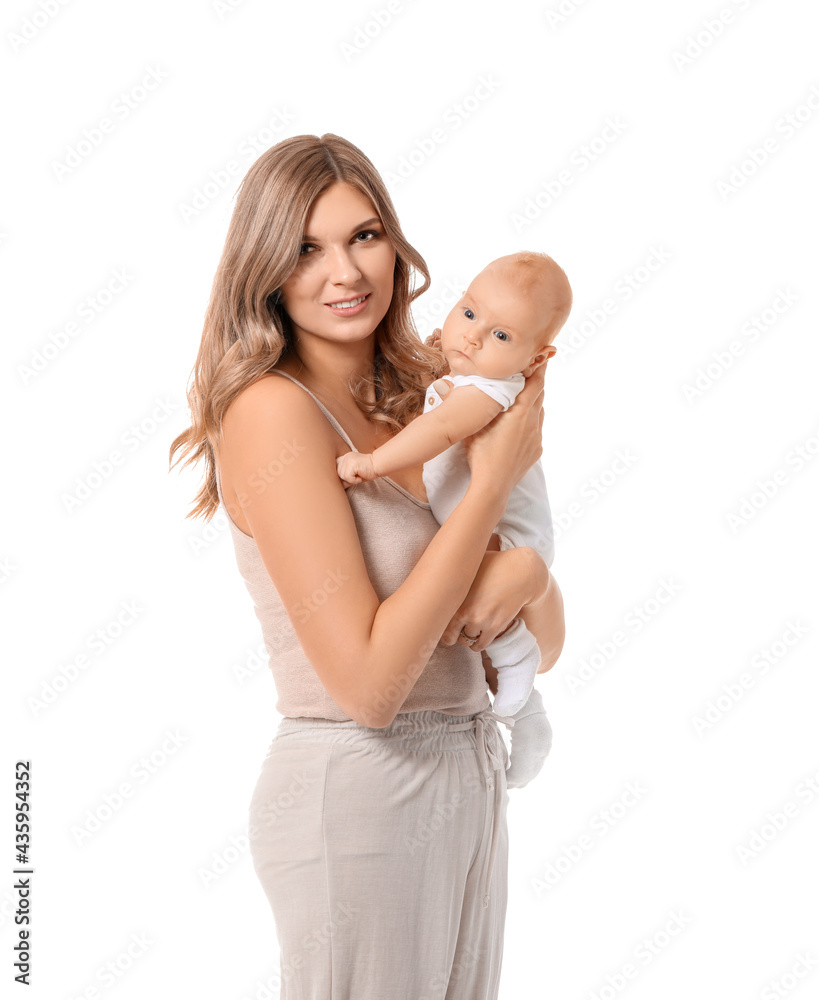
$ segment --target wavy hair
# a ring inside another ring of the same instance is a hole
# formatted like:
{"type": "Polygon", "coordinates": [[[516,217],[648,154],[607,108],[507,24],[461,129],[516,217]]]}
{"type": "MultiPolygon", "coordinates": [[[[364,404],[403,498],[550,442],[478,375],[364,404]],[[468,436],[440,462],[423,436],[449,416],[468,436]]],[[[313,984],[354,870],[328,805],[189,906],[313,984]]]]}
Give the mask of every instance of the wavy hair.
{"type": "Polygon", "coordinates": [[[169,457],[169,470],[183,457],[182,467],[204,458],[205,479],[187,516],[211,518],[218,508],[215,451],[220,441],[222,418],[232,400],[294,350],[292,323],[279,300],[279,288],[296,268],[307,219],[315,199],[336,182],[348,182],[370,199],[396,252],[393,296],[386,314],[375,330],[373,366],[364,376],[352,375],[347,384],[353,400],[369,420],[384,422],[398,431],[422,411],[425,386],[448,370],[445,355],[421,342],[409,307],[431,284],[425,260],[405,239],[387,188],[371,161],[351,142],[331,133],[290,137],[274,145],[257,159],[240,184],[205,315],[201,341],[186,392],[191,425],[171,442],[169,457]],[[410,289],[413,269],[424,277],[420,287],[410,289]]]}

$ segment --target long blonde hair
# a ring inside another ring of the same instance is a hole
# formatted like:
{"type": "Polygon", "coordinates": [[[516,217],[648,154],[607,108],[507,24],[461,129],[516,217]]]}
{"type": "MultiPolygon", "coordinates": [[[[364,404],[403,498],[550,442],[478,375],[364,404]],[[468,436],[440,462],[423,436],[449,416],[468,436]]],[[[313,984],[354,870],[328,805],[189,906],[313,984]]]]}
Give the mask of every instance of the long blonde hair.
{"type": "Polygon", "coordinates": [[[340,180],[354,185],[371,200],[396,251],[393,298],[387,312],[375,332],[373,368],[364,377],[353,375],[347,385],[356,404],[368,419],[384,422],[398,431],[422,411],[425,387],[447,369],[445,356],[421,342],[410,312],[410,303],[430,287],[430,276],[424,259],[405,239],[385,184],[369,159],[352,143],[329,132],[321,136],[301,135],[282,140],[257,159],[241,183],[206,310],[202,338],[186,394],[192,423],[170,445],[169,470],[183,457],[182,466],[205,458],[205,480],[187,517],[211,518],[218,508],[214,452],[220,441],[222,418],[230,402],[244,389],[269,371],[294,348],[292,323],[278,300],[278,290],[297,265],[307,218],[317,196],[340,180]],[[410,281],[413,268],[423,276],[423,284],[411,291],[410,281]]]}

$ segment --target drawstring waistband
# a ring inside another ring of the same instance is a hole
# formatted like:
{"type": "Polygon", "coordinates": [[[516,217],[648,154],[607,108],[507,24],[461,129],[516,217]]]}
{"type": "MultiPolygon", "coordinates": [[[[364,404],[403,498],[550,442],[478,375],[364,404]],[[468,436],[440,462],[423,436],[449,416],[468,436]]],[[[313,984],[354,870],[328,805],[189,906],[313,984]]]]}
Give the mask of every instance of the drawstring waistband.
{"type": "Polygon", "coordinates": [[[483,767],[490,791],[494,787],[494,800],[493,823],[490,852],[483,901],[483,906],[488,908],[490,896],[490,887],[499,834],[501,805],[501,784],[498,780],[492,781],[493,772],[504,767],[503,741],[496,727],[489,725],[488,720],[493,719],[506,725],[511,729],[515,723],[515,718],[498,715],[488,708],[478,712],[470,721],[453,724],[447,727],[449,731],[466,730],[474,727],[479,754],[483,760],[483,767]]]}
{"type": "Polygon", "coordinates": [[[353,720],[337,721],[318,718],[283,718],[279,725],[279,735],[307,731],[316,738],[324,736],[334,739],[339,730],[363,731],[370,733],[377,742],[405,739],[403,730],[428,731],[434,733],[444,723],[444,732],[475,730],[477,749],[488,788],[494,792],[493,824],[483,906],[489,906],[491,882],[500,829],[502,801],[501,781],[493,780],[494,772],[504,768],[504,751],[503,740],[497,727],[490,724],[489,719],[502,723],[511,729],[515,724],[514,717],[501,716],[486,708],[465,719],[463,715],[458,717],[461,721],[450,721],[452,717],[434,710],[426,710],[403,715],[399,713],[386,729],[369,730],[353,720]]]}

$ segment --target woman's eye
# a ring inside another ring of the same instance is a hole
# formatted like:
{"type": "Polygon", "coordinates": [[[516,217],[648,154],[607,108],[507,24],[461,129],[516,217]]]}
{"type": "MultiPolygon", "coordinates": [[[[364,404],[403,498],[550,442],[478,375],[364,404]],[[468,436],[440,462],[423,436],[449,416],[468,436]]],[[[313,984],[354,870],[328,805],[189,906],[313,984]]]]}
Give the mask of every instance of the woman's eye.
{"type": "MultiPolygon", "coordinates": [[[[373,239],[381,236],[380,232],[372,230],[366,230],[356,234],[355,241],[359,243],[365,243],[372,242],[373,239]],[[367,236],[368,238],[364,240],[357,239],[361,236],[367,236]]],[[[300,248],[299,255],[303,257],[309,255],[309,251],[317,249],[313,244],[303,243],[300,248]]]]}
{"type": "Polygon", "coordinates": [[[474,314],[471,309],[467,308],[464,309],[464,314],[470,319],[474,319],[474,314]]]}

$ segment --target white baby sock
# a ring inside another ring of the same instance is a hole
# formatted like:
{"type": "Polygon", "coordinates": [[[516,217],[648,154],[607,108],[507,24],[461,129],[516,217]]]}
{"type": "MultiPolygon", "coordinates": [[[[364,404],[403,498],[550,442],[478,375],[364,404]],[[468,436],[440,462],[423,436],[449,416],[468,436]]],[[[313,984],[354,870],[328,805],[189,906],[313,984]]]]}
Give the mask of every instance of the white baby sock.
{"type": "Polygon", "coordinates": [[[492,710],[496,715],[511,716],[525,705],[541,662],[541,655],[534,636],[527,628],[522,619],[517,619],[512,627],[504,634],[496,638],[485,649],[492,661],[492,665],[498,672],[498,691],[494,698],[492,710]]]}
{"type": "Polygon", "coordinates": [[[510,730],[511,751],[509,766],[506,771],[507,788],[523,787],[539,773],[552,746],[552,728],[543,707],[541,695],[537,688],[533,688],[526,705],[514,716],[515,724],[510,730]]]}

